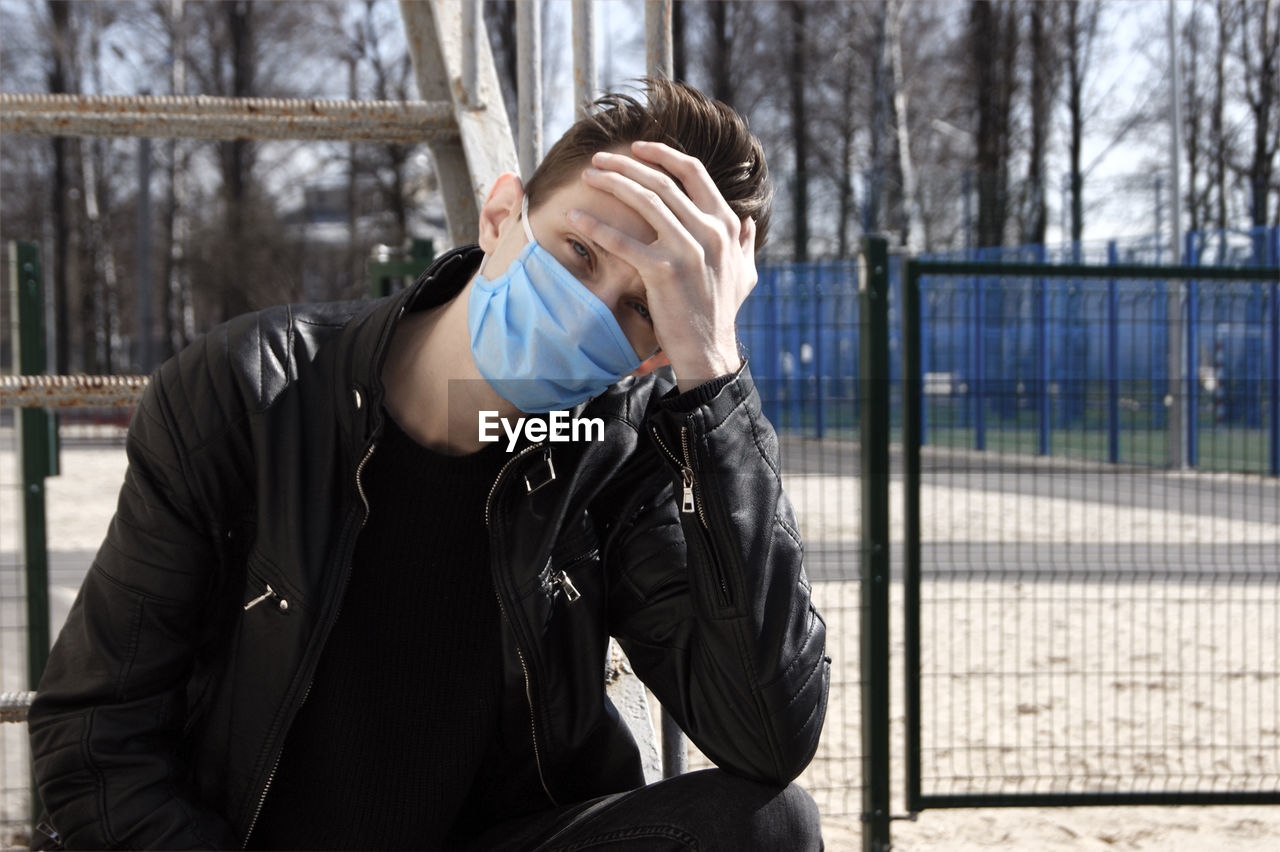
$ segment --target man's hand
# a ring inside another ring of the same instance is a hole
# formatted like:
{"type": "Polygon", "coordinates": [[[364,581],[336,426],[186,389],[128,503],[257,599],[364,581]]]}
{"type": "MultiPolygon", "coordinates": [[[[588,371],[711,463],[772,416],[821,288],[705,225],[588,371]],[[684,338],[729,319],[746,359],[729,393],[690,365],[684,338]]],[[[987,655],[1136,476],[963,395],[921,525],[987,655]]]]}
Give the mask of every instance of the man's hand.
{"type": "Polygon", "coordinates": [[[639,213],[658,234],[654,242],[644,244],[584,211],[571,210],[568,220],[608,252],[635,268],[643,283],[655,334],[683,390],[736,370],[741,362],[737,349],[735,321],[738,310],[758,279],[754,256],[755,222],[751,219],[739,220],[714,184],[701,161],[658,142],[633,142],[632,157],[604,152],[597,153],[583,176],[588,185],[609,193],[639,213]]]}

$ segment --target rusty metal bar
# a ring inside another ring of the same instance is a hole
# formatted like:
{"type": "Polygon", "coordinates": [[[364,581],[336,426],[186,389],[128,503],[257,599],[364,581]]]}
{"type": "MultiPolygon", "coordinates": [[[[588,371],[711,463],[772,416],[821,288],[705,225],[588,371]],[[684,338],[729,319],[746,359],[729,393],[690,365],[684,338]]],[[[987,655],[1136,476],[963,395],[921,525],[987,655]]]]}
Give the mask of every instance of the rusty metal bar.
{"type": "Polygon", "coordinates": [[[593,0],[572,0],[572,23],[574,91],[575,120],[583,118],[586,114],[588,104],[597,96],[597,71],[595,55],[596,41],[596,31],[593,0]]]}
{"type": "Polygon", "coordinates": [[[95,137],[103,136],[223,139],[242,138],[412,142],[457,139],[458,132],[450,103],[256,98],[232,98],[208,96],[121,96],[26,94],[0,94],[0,132],[95,137]]]}
{"type": "Polygon", "coordinates": [[[29,708],[36,695],[35,691],[0,692],[0,723],[13,722],[18,723],[27,721],[29,708]]]}
{"type": "Polygon", "coordinates": [[[672,0],[645,0],[645,20],[646,72],[649,76],[671,78],[673,74],[672,7],[672,0]]]}
{"type": "Polygon", "coordinates": [[[56,407],[91,406],[104,407],[137,405],[149,381],[149,376],[55,375],[0,375],[0,407],[37,408],[56,407]]]}

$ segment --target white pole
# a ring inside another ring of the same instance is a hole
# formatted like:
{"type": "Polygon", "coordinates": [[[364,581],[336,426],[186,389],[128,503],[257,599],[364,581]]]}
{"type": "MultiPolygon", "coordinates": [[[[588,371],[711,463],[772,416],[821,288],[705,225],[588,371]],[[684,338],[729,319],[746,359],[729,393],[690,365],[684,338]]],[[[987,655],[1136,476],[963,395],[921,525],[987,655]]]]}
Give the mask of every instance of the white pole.
{"type": "Polygon", "coordinates": [[[673,51],[671,21],[672,0],[645,0],[646,62],[646,72],[649,76],[671,78],[673,74],[673,51]]]}
{"type": "Polygon", "coordinates": [[[594,0],[573,0],[572,11],[572,29],[574,56],[574,84],[575,120],[585,116],[587,105],[596,97],[597,87],[597,72],[595,55],[596,43],[596,32],[594,10],[594,0]]]}
{"type": "Polygon", "coordinates": [[[461,48],[462,52],[462,100],[471,110],[483,108],[478,91],[478,39],[483,31],[482,20],[482,0],[466,0],[463,7],[461,48]]]}
{"type": "Polygon", "coordinates": [[[541,68],[541,3],[537,0],[516,3],[518,115],[518,156],[522,179],[528,181],[542,156],[542,91],[541,68]]]}

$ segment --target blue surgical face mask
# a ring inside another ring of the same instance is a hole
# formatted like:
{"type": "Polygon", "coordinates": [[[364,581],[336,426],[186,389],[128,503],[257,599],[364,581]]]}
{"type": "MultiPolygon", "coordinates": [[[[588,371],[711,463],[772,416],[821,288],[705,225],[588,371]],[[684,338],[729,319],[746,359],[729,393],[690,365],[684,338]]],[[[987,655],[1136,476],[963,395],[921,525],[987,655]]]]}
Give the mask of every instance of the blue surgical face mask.
{"type": "Polygon", "coordinates": [[[477,273],[469,296],[468,320],[473,358],[481,374],[498,394],[524,412],[534,413],[568,409],[595,395],[640,365],[640,360],[609,308],[534,239],[529,223],[527,195],[522,206],[522,222],[528,243],[502,274],[491,280],[477,273]]]}

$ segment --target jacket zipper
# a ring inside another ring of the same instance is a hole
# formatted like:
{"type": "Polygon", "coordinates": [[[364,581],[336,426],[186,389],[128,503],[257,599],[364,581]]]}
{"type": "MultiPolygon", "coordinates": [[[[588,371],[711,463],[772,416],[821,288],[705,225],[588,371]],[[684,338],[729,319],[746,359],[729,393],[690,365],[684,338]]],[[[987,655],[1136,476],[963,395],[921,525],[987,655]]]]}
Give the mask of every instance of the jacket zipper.
{"type": "MultiPolygon", "coordinates": [[[[535,759],[535,764],[541,785],[553,806],[559,806],[558,802],[551,792],[544,775],[536,730],[536,720],[533,703],[530,674],[517,638],[515,644],[515,648],[522,671],[525,687],[525,692],[529,713],[531,738],[535,759]]],[[[505,463],[499,471],[486,498],[485,509],[485,524],[488,529],[490,522],[492,500],[504,474],[516,461],[542,446],[542,442],[538,442],[523,449],[505,463]]],[[[515,627],[506,610],[501,594],[495,584],[494,593],[500,608],[503,619],[515,627]]]]}
{"type": "Polygon", "coordinates": [[[533,451],[541,447],[544,442],[538,442],[523,449],[505,463],[499,471],[492,485],[486,498],[485,509],[485,520],[486,528],[489,524],[490,516],[490,505],[499,483],[508,468],[516,461],[533,451]]]}
{"type": "Polygon", "coordinates": [[[599,553],[598,547],[594,547],[575,555],[563,563],[566,567],[554,575],[549,576],[543,587],[553,595],[557,587],[564,592],[567,603],[573,603],[581,598],[581,593],[573,583],[571,577],[567,574],[567,569],[599,553]]]}
{"type": "Polygon", "coordinates": [[[710,541],[710,526],[705,515],[703,502],[695,499],[695,478],[691,458],[687,425],[681,426],[681,442],[682,458],[677,458],[664,442],[655,424],[650,429],[658,445],[674,464],[681,467],[683,490],[681,504],[681,514],[690,514],[696,511],[702,527],[707,534],[704,538],[703,547],[713,567],[720,586],[722,603],[727,606],[731,603],[731,598],[723,571],[710,541]]]}
{"type": "Polygon", "coordinates": [[[702,510],[701,504],[696,501],[694,490],[695,479],[688,448],[687,426],[681,426],[681,444],[683,459],[677,457],[668,447],[661,437],[656,426],[651,426],[652,433],[659,446],[672,462],[681,468],[682,481],[683,485],[681,507],[682,514],[690,514],[696,511],[704,528],[709,528],[705,515],[702,510]]]}
{"type": "MultiPolygon", "coordinates": [[[[265,803],[266,798],[276,776],[283,751],[283,742],[276,755],[273,765],[259,798],[252,818],[242,844],[242,848],[247,848],[248,844],[265,803]]],[[[357,490],[363,504],[364,510],[359,529],[362,530],[367,523],[370,512],[370,505],[362,485],[361,476],[377,445],[376,441],[371,443],[368,449],[358,465],[355,474],[355,482],[357,490]]],[[[304,706],[312,689],[315,673],[308,684],[298,708],[304,706]]],[[[351,566],[348,563],[344,587],[343,599],[345,597],[345,586],[350,582],[351,566]]],[[[342,598],[339,598],[338,609],[329,624],[335,623],[341,611],[342,598]]],[[[264,598],[259,598],[255,603],[264,598]]]]}

